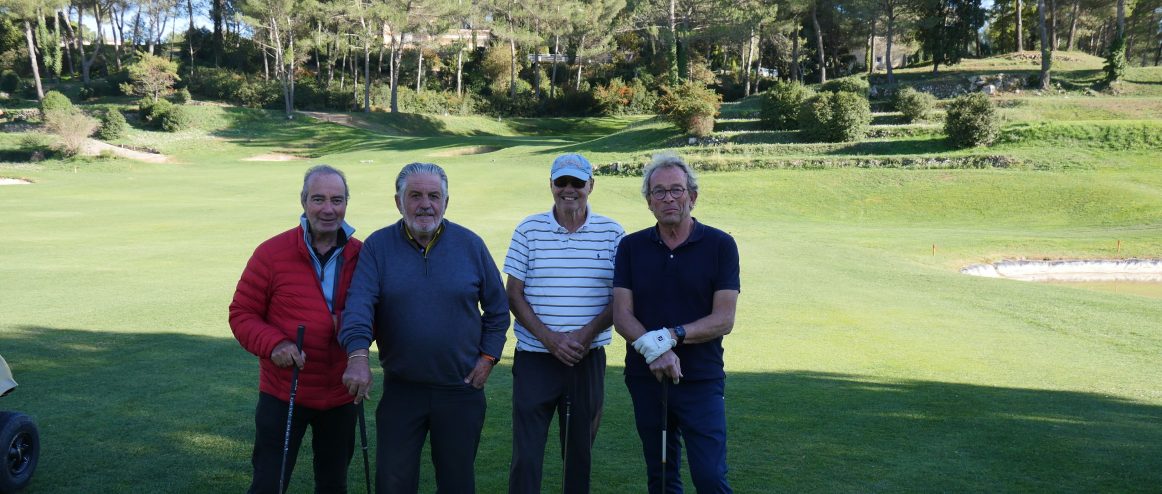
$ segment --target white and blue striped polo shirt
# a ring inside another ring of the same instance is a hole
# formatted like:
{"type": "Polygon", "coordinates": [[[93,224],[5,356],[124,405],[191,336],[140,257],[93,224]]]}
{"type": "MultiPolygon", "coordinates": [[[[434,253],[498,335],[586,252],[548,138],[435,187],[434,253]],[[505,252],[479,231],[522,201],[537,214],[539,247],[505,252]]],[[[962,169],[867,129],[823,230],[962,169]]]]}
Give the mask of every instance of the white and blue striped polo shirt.
{"type": "MultiPolygon", "coordinates": [[[[516,227],[504,264],[504,272],[523,281],[525,296],[538,318],[550,329],[557,332],[577,331],[602,312],[612,301],[612,280],[617,246],[624,234],[623,228],[615,221],[587,210],[587,220],[576,232],[570,233],[555,220],[552,211],[529,216],[516,227]]],[[[547,352],[547,348],[529,331],[514,319],[514,331],[517,337],[517,350],[547,352]]],[[[612,337],[611,328],[605,328],[592,342],[591,349],[609,344],[612,337]]]]}

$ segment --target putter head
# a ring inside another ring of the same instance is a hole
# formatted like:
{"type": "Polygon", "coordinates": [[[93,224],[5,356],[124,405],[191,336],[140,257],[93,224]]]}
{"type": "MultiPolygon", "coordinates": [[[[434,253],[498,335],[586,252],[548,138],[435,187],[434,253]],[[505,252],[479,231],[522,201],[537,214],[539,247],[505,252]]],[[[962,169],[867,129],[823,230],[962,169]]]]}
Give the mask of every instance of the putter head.
{"type": "Polygon", "coordinates": [[[11,370],[1,355],[0,357],[0,396],[4,396],[10,393],[18,385],[12,376],[11,370]]]}

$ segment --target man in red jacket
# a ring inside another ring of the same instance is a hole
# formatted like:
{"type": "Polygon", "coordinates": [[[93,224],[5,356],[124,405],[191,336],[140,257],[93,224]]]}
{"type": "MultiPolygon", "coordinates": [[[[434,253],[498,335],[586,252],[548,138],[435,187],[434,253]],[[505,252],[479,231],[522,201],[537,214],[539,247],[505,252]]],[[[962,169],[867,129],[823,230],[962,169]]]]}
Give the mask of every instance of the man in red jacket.
{"type": "Polygon", "coordinates": [[[324,164],[310,168],[304,177],[301,201],[304,210],[299,226],[266,240],[255,250],[240,278],[229,312],[230,327],[242,347],[259,358],[259,397],[255,415],[256,434],[252,457],[253,473],[249,494],[276,493],[281,483],[289,484],[299,447],[309,424],[312,434],[316,493],[346,493],[347,470],[354,451],[357,410],[341,379],[347,364],[347,354],[337,341],[338,322],[362,244],[350,235],[355,231],[344,220],[349,193],[343,172],[324,164]],[[279,482],[293,366],[300,369],[285,478],[279,482]],[[302,352],[296,349],[297,326],[305,326],[302,352]]]}

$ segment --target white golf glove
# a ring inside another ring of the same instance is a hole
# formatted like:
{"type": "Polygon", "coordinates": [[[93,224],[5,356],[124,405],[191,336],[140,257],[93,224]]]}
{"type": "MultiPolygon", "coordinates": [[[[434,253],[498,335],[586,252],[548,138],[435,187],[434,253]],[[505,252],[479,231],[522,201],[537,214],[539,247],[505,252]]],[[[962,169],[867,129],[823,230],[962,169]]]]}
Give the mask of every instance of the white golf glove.
{"type": "Polygon", "coordinates": [[[644,356],[647,364],[650,364],[677,344],[676,340],[670,336],[670,330],[665,327],[648,332],[633,342],[633,346],[638,352],[644,356]]]}

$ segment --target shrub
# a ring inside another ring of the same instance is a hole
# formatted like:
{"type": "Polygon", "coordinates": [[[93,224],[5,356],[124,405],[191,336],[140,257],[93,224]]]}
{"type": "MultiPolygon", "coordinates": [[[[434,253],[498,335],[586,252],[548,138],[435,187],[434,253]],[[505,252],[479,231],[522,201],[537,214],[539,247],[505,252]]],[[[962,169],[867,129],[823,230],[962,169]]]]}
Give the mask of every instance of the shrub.
{"type": "Polygon", "coordinates": [[[177,105],[171,105],[159,115],[159,128],[167,132],[177,132],[188,129],[193,126],[193,116],[188,107],[177,105]]]}
{"type": "Polygon", "coordinates": [[[99,139],[107,141],[117,139],[124,136],[129,127],[126,120],[120,111],[114,108],[110,108],[101,114],[101,124],[97,130],[96,135],[99,139]]]}
{"type": "Polygon", "coordinates": [[[149,98],[145,98],[139,101],[139,116],[142,122],[151,127],[156,128],[160,128],[161,124],[161,117],[171,109],[174,105],[169,100],[160,99],[155,102],[149,98]]]}
{"type": "Polygon", "coordinates": [[[957,147],[969,147],[992,144],[999,134],[999,121],[997,112],[990,99],[982,93],[972,93],[955,98],[948,106],[944,126],[944,130],[952,144],[957,147]]]}
{"type": "Polygon", "coordinates": [[[720,96],[700,83],[688,81],[673,87],[665,86],[661,87],[662,93],[657,102],[656,107],[658,113],[668,119],[686,133],[698,137],[703,137],[709,134],[713,128],[713,117],[717,115],[721,102],[720,96]]]}
{"type": "Polygon", "coordinates": [[[804,136],[813,141],[836,142],[855,141],[866,135],[871,119],[870,105],[866,97],[850,92],[823,92],[804,102],[799,113],[799,127],[804,136]]]}
{"type": "Polygon", "coordinates": [[[95,88],[90,85],[85,85],[81,87],[78,93],[79,98],[83,101],[91,100],[97,97],[97,92],[95,88]]]}
{"type": "Polygon", "coordinates": [[[860,76],[850,76],[841,78],[829,80],[821,85],[821,91],[834,93],[843,92],[850,92],[866,96],[870,88],[868,81],[860,76]]]}
{"type": "Polygon", "coordinates": [[[75,110],[74,106],[67,96],[57,91],[53,90],[46,93],[40,104],[41,115],[46,118],[49,113],[56,111],[63,111],[67,112],[75,110]]]}
{"type": "Polygon", "coordinates": [[[46,134],[39,132],[31,132],[25,134],[21,138],[18,145],[21,150],[27,153],[31,161],[37,161],[42,160],[52,154],[53,148],[52,139],[46,134]]]}
{"type": "Polygon", "coordinates": [[[147,96],[156,101],[172,91],[173,84],[180,79],[177,74],[178,68],[177,63],[163,58],[148,54],[142,54],[140,60],[127,67],[130,82],[121,85],[121,90],[126,93],[141,96],[147,96]]]}
{"type": "Polygon", "coordinates": [[[20,77],[13,71],[9,69],[5,69],[0,77],[0,91],[10,93],[15,93],[20,87],[20,77]]]}
{"type": "MultiPolygon", "coordinates": [[[[585,116],[601,114],[600,105],[594,96],[594,91],[578,91],[571,88],[558,89],[555,98],[550,98],[546,100],[540,113],[545,116],[585,116]]],[[[654,107],[650,106],[646,111],[652,113],[654,107]]]]}
{"type": "Polygon", "coordinates": [[[242,77],[225,69],[209,67],[200,67],[193,77],[189,81],[188,88],[190,92],[204,99],[223,101],[234,101],[239,88],[246,80],[242,77]]]}
{"type": "Polygon", "coordinates": [[[635,79],[628,86],[619,78],[614,78],[605,86],[598,85],[593,91],[593,97],[598,103],[599,113],[603,115],[618,115],[647,113],[652,111],[657,102],[658,95],[651,91],[640,81],[635,79]]]}
{"type": "Polygon", "coordinates": [[[182,88],[175,91],[172,96],[172,102],[179,105],[183,105],[189,103],[192,99],[190,91],[186,88],[182,88]]]}
{"type": "Polygon", "coordinates": [[[251,108],[262,108],[270,106],[282,100],[282,91],[278,82],[273,80],[269,81],[256,80],[252,81],[247,80],[242,82],[236,89],[231,99],[243,106],[251,108]]]}
{"type": "Polygon", "coordinates": [[[905,86],[899,90],[895,96],[895,106],[897,110],[901,112],[908,121],[915,121],[924,120],[931,112],[935,105],[936,98],[930,94],[913,89],[915,88],[905,86]]]}
{"type": "Polygon", "coordinates": [[[798,128],[798,114],[803,102],[810,98],[814,93],[811,89],[797,82],[789,82],[779,81],[762,94],[761,103],[760,117],[765,127],[777,130],[789,130],[798,128]]]}
{"type": "Polygon", "coordinates": [[[45,122],[47,131],[60,137],[56,148],[65,156],[70,157],[79,154],[83,149],[88,138],[97,126],[97,121],[77,110],[53,110],[46,113],[45,122]]]}
{"type": "Polygon", "coordinates": [[[1103,68],[1106,75],[1105,82],[1108,84],[1114,82],[1123,78],[1127,70],[1126,49],[1126,41],[1123,35],[1114,39],[1110,46],[1108,54],[1106,58],[1106,63],[1103,68]]]}
{"type": "Polygon", "coordinates": [[[130,76],[127,68],[122,70],[110,72],[103,82],[94,82],[94,86],[97,86],[99,94],[107,96],[121,96],[129,94],[122,91],[122,85],[130,83],[130,76]]]}

